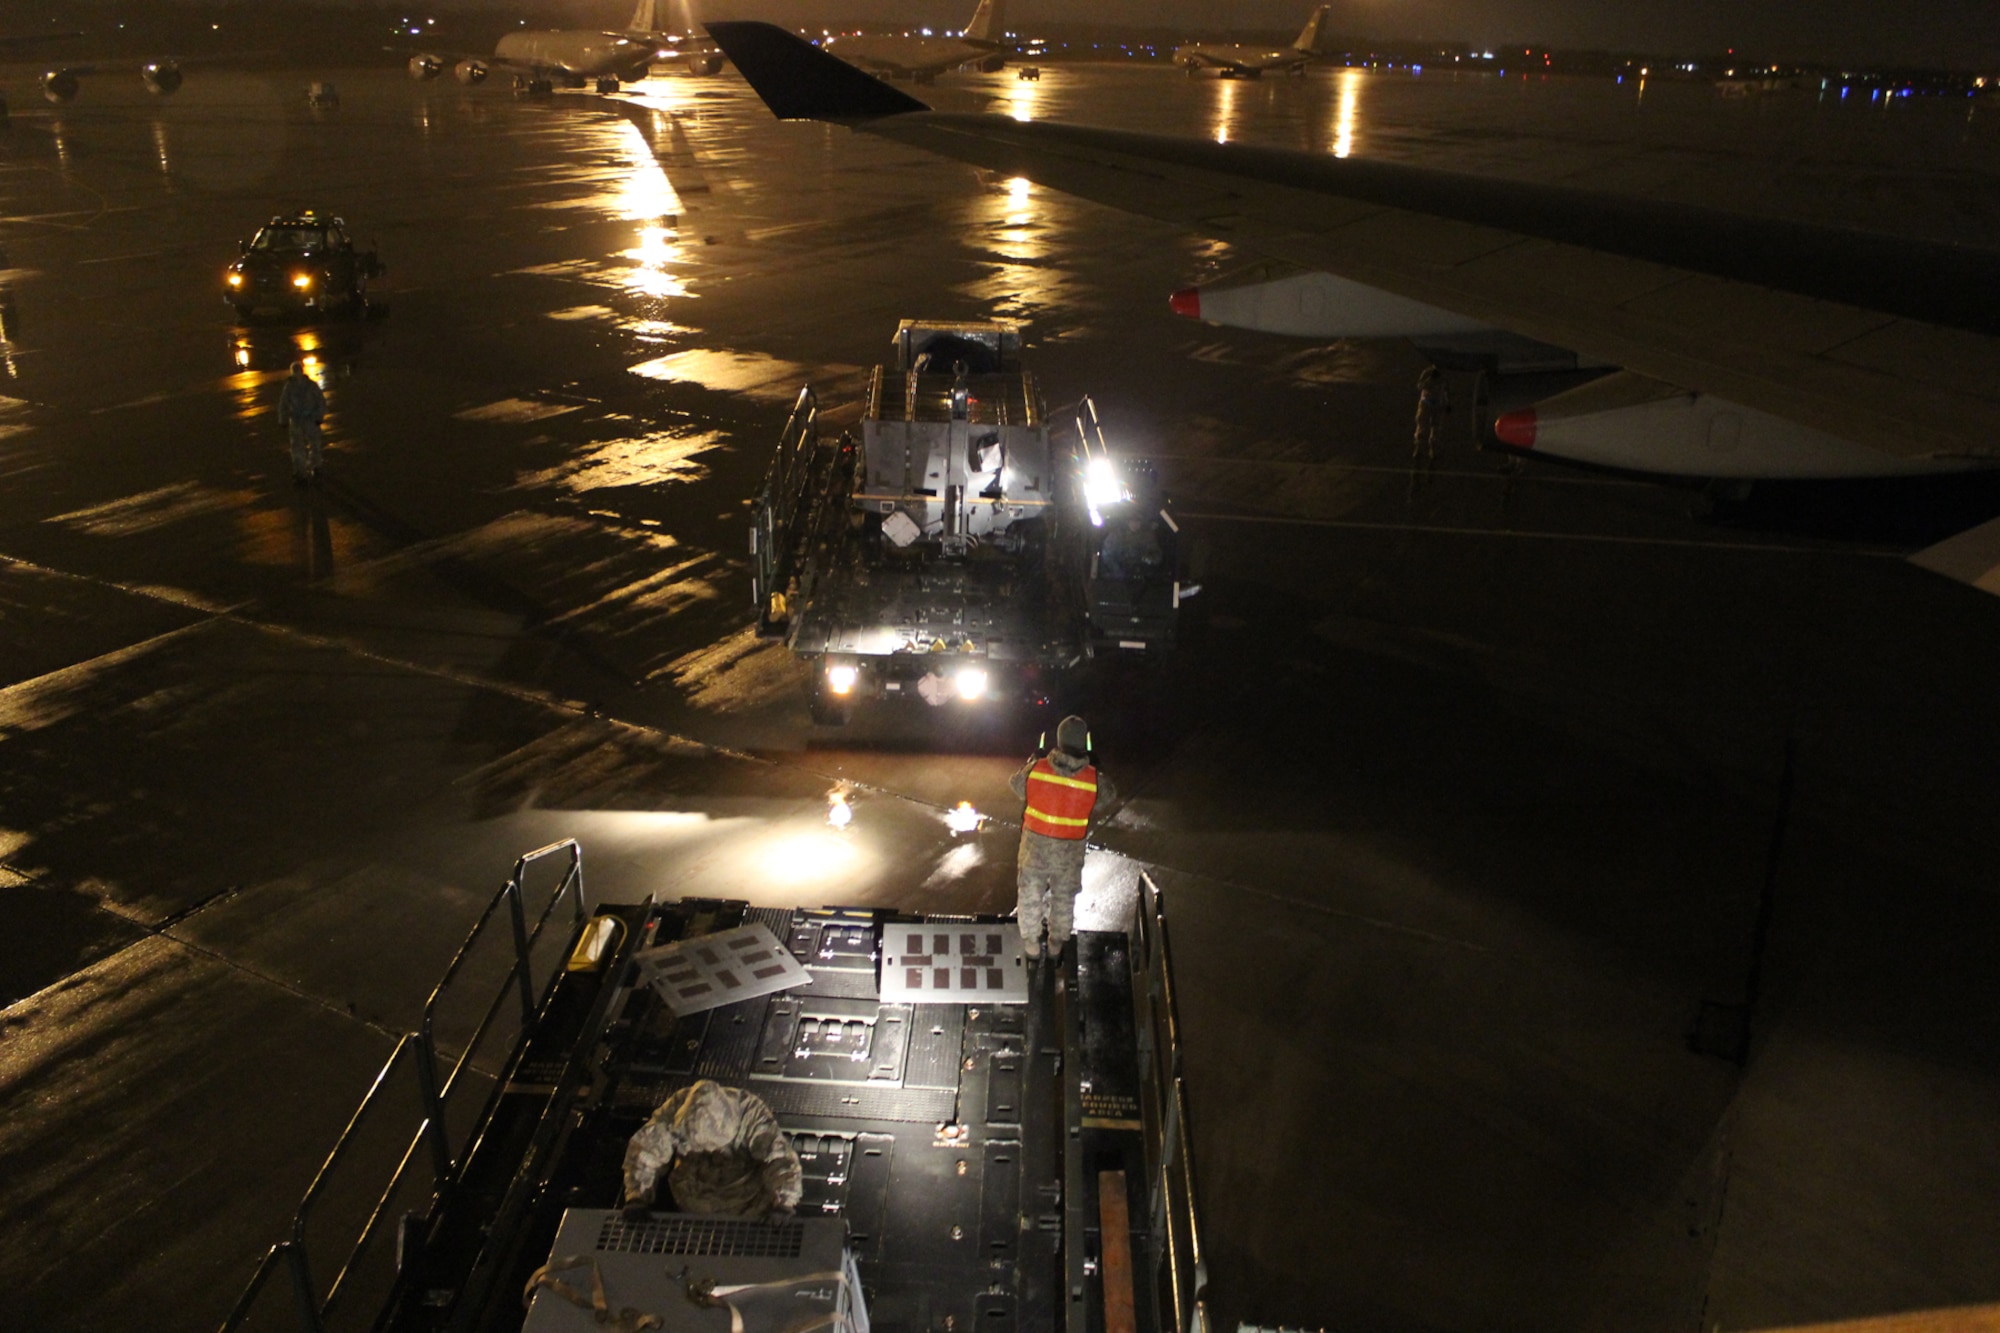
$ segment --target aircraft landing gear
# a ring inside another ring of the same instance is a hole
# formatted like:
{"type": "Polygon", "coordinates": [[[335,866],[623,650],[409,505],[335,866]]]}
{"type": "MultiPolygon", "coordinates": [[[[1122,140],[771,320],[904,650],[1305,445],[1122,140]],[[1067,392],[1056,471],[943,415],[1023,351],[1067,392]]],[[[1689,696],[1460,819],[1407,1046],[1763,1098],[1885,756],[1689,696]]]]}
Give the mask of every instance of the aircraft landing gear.
{"type": "Polygon", "coordinates": [[[554,87],[552,80],[536,76],[517,75],[515,81],[515,89],[517,93],[530,97],[539,98],[552,96],[554,87]]]}
{"type": "Polygon", "coordinates": [[[595,90],[600,95],[614,94],[620,91],[621,83],[619,78],[614,76],[604,76],[596,79],[595,90]]]}

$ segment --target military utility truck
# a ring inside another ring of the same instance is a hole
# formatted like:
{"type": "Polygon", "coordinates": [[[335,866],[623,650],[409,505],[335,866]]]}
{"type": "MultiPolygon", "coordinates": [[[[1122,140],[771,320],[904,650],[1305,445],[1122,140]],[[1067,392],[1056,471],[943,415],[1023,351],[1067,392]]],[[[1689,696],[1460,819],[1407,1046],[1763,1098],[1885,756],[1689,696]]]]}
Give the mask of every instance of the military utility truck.
{"type": "Polygon", "coordinates": [[[905,697],[942,708],[1010,698],[1046,699],[1064,675],[1099,652],[1156,653],[1171,645],[1182,588],[1176,581],[1173,523],[1164,506],[1136,507],[1088,400],[1052,420],[1032,373],[1021,363],[1019,328],[1008,322],[903,321],[895,337],[895,365],[875,367],[856,432],[824,430],[812,388],[802,390],[754,504],[750,537],[758,631],[810,662],[809,702],[815,722],[840,726],[860,699],[905,697]],[[1114,578],[1099,574],[1100,545],[1110,533],[1124,534],[1127,511],[1138,514],[1149,560],[1114,578]]]}

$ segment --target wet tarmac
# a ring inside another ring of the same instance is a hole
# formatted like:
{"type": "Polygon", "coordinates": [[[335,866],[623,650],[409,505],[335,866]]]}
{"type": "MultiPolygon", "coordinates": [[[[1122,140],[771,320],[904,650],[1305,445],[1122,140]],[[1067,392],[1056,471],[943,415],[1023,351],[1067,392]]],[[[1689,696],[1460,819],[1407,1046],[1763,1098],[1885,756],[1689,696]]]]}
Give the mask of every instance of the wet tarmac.
{"type": "MultiPolygon", "coordinates": [[[[212,1329],[473,918],[521,850],[575,834],[594,898],[695,894],[973,912],[1009,908],[1016,815],[1005,781],[1051,716],[866,710],[843,732],[812,727],[794,664],[750,633],[744,509],[798,385],[850,400],[902,316],[1018,317],[1052,403],[1090,393],[1122,449],[1153,459],[1187,521],[1204,580],[1184,651],[1165,669],[1104,674],[1082,694],[1122,801],[1092,857],[1085,923],[1115,922],[1140,868],[1165,886],[1174,931],[1213,1303],[1219,1319],[1380,1330],[1747,1327],[1999,1297],[2000,909],[1993,896],[2000,603],[1901,562],[1936,514],[1922,496],[1862,488],[1717,513],[1695,492],[1479,454],[1463,393],[1436,464],[1413,470],[1407,444],[1417,359],[1402,346],[1294,343],[1178,322],[1164,295],[1233,261],[1223,246],[827,127],[774,124],[731,75],[541,102],[352,69],[337,112],[309,112],[300,77],[214,74],[162,105],[107,86],[56,112],[19,107],[0,149],[0,1193],[0,1327],[212,1329]],[[299,205],[336,210],[390,265],[370,319],[239,322],[220,300],[220,270],[259,220],[299,205]],[[294,488],[271,407],[289,361],[302,358],[327,387],[329,456],[321,486],[294,488]],[[1690,1048],[1698,1013],[1738,1003],[1762,966],[1745,1062],[1690,1048]],[[825,827],[827,791],[848,786],[856,819],[844,835],[825,827]],[[970,838],[943,823],[961,799],[994,817],[970,838]]],[[[1695,89],[1499,83],[1355,72],[1227,85],[1156,69],[1051,67],[1038,83],[967,77],[938,96],[1012,111],[1303,145],[1959,236],[1991,231],[2000,194],[1993,124],[1956,105],[1843,109],[1804,96],[1722,105],[1695,89]]]]}

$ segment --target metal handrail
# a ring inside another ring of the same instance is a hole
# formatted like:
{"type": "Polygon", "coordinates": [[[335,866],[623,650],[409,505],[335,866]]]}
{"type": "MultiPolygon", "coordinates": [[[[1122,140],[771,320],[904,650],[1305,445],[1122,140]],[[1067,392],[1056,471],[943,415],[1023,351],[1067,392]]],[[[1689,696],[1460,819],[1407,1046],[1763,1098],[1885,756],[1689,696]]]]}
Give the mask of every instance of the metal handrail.
{"type": "Polygon", "coordinates": [[[1140,1027],[1142,1076],[1146,1091],[1148,1128],[1157,1134],[1157,1142],[1148,1142],[1149,1190],[1154,1233],[1161,1248],[1154,1263],[1164,1267],[1177,1333],[1192,1333],[1206,1326],[1206,1268],[1202,1257],[1193,1152],[1179,1042],[1180,1032],[1163,895],[1150,876],[1142,874],[1135,923],[1144,984],[1135,978],[1135,1001],[1145,1013],[1140,1027]]]}
{"type": "Polygon", "coordinates": [[[753,560],[752,600],[759,613],[761,632],[774,593],[783,593],[790,581],[789,567],[796,543],[796,516],[804,487],[812,472],[808,455],[817,442],[817,397],[810,385],[802,388],[784,428],[761,487],[753,512],[750,541],[753,560]]]}
{"type": "Polygon", "coordinates": [[[580,926],[587,914],[580,846],[571,838],[529,852],[517,860],[511,877],[487,904],[427,1001],[420,1031],[400,1038],[311,1182],[293,1216],[289,1236],[269,1249],[219,1331],[233,1333],[248,1317],[262,1291],[282,1261],[289,1274],[300,1328],[309,1333],[324,1333],[325,1317],[335,1306],[357,1261],[376,1235],[421,1143],[431,1146],[433,1195],[442,1196],[454,1184],[460,1164],[452,1157],[443,1116],[445,1100],[509,993],[518,990],[523,1008],[523,1031],[532,1026],[538,1005],[545,1002],[561,972],[558,968],[537,997],[532,977],[532,951],[554,911],[566,895],[572,896],[574,922],[580,926]],[[423,1117],[323,1300],[315,1290],[306,1244],[310,1213],[406,1051],[413,1052],[423,1117]],[[502,902],[508,903],[515,960],[444,1084],[438,1083],[434,1023],[437,1006],[502,902]],[[566,852],[570,862],[538,916],[533,931],[527,929],[521,890],[529,865],[566,852]]]}

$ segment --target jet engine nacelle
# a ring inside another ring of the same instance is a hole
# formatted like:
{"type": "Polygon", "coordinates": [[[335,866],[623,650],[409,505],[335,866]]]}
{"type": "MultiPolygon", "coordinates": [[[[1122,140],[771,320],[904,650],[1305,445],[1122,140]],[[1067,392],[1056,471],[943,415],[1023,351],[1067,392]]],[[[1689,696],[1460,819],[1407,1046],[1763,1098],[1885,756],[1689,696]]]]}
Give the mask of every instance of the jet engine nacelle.
{"type": "Polygon", "coordinates": [[[718,55],[693,58],[690,62],[689,68],[693,74],[703,76],[711,76],[720,72],[725,62],[723,57],[718,55]]]}
{"type": "Polygon", "coordinates": [[[414,81],[429,81],[437,78],[443,73],[444,63],[437,55],[421,54],[412,58],[408,63],[408,73],[414,81]]]}
{"type": "Polygon", "coordinates": [[[1266,267],[1173,293],[1168,304],[1175,313],[1209,323],[1309,338],[1415,338],[1486,331],[1490,325],[1321,271],[1287,271],[1273,278],[1266,267]]]}
{"type": "Polygon", "coordinates": [[[463,60],[454,67],[454,77],[461,85],[472,86],[481,84],[488,78],[489,68],[483,63],[476,60],[463,60]]]}
{"type": "Polygon", "coordinates": [[[182,86],[184,79],[181,69],[174,62],[159,62],[148,64],[142,68],[142,79],[148,91],[156,95],[171,95],[182,86]]]}
{"type": "Polygon", "coordinates": [[[54,104],[65,104],[75,99],[80,91],[80,79],[75,72],[68,70],[56,70],[45,73],[41,80],[42,91],[46,100],[54,104]]]}
{"type": "Polygon", "coordinates": [[[977,63],[977,67],[981,72],[992,73],[1004,69],[1006,63],[1004,55],[993,55],[984,58],[977,63]]]}

